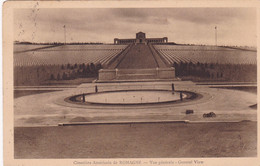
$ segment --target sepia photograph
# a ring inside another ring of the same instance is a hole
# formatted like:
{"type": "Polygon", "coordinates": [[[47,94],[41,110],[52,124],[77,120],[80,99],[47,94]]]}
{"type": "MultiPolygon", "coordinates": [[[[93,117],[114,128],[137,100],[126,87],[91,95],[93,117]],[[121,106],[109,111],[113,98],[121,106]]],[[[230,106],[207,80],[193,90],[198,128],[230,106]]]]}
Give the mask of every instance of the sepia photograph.
{"type": "Polygon", "coordinates": [[[71,165],[206,165],[204,159],[213,158],[257,158],[257,115],[257,7],[199,7],[147,6],[143,5],[134,7],[123,6],[119,7],[71,6],[61,7],[36,1],[13,7],[8,16],[12,20],[8,24],[13,26],[8,31],[10,35],[9,55],[4,54],[4,75],[9,73],[13,75],[5,86],[10,92],[10,109],[4,109],[4,114],[10,114],[8,122],[12,131],[11,145],[13,152],[8,155],[15,160],[24,159],[75,159],[66,164],[71,165]]]}

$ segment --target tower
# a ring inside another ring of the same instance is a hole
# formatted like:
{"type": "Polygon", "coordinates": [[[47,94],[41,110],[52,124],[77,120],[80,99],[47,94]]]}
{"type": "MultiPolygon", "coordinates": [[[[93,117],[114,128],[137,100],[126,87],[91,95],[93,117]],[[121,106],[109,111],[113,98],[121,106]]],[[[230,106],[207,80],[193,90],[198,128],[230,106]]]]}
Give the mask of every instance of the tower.
{"type": "Polygon", "coordinates": [[[141,32],[137,32],[139,33],[136,33],[136,43],[146,43],[146,37],[145,33],[141,32]]]}

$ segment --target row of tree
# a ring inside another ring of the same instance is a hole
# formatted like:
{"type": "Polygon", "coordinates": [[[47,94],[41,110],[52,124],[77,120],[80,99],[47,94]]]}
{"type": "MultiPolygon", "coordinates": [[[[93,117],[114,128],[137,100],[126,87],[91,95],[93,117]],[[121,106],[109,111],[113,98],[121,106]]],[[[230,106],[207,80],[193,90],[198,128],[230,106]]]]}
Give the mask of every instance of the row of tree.
{"type": "Polygon", "coordinates": [[[59,42],[49,42],[43,43],[37,42],[39,43],[24,41],[16,41],[13,43],[17,44],[21,44],[34,45],[65,45],[63,44],[70,45],[98,45],[96,44],[100,45],[105,43],[97,42],[71,42],[67,43],[59,42]]]}
{"type": "Polygon", "coordinates": [[[201,80],[205,79],[206,80],[212,79],[215,80],[236,81],[256,81],[257,76],[257,68],[256,64],[232,64],[204,63],[200,63],[184,62],[176,63],[176,62],[172,65],[175,69],[175,73],[177,77],[184,78],[188,78],[190,77],[191,79],[196,78],[194,79],[198,78],[201,80]]]}
{"type": "Polygon", "coordinates": [[[221,78],[223,77],[223,73],[219,72],[210,72],[215,68],[214,64],[200,63],[195,64],[191,62],[187,63],[187,62],[176,63],[176,61],[173,65],[173,66],[175,69],[175,73],[177,77],[190,76],[194,76],[202,78],[221,78]]]}
{"type": "Polygon", "coordinates": [[[96,64],[92,63],[88,64],[83,63],[81,64],[72,64],[62,65],[59,72],[58,73],[55,78],[55,74],[52,73],[50,76],[50,79],[53,80],[69,80],[79,78],[83,78],[96,77],[98,76],[98,72],[101,68],[102,70],[102,65],[100,63],[96,64]]]}

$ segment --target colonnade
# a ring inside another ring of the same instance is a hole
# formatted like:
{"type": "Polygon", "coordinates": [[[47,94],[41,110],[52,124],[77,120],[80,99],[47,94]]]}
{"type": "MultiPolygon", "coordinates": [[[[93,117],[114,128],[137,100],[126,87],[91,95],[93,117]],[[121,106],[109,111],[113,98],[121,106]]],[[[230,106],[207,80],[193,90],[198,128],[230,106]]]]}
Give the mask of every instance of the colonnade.
{"type": "MultiPolygon", "coordinates": [[[[150,38],[142,39],[143,41],[141,43],[166,43],[168,42],[168,38],[166,37],[162,38],[150,38]]],[[[140,39],[121,39],[115,38],[114,40],[114,44],[127,44],[136,43],[140,43],[140,41],[140,39]]]]}

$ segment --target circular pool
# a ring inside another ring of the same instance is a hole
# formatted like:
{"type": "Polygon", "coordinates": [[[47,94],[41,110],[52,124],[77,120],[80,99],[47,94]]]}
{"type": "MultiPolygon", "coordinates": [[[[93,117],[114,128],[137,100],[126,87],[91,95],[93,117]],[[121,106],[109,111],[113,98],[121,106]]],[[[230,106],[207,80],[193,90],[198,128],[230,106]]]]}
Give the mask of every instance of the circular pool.
{"type": "MultiPolygon", "coordinates": [[[[168,102],[173,101],[180,100],[180,93],[178,92],[173,93],[168,91],[120,91],[118,92],[113,92],[99,93],[87,95],[85,95],[85,101],[91,103],[95,103],[114,104],[136,104],[149,103],[153,103],[168,102]]],[[[183,98],[187,97],[185,96],[187,95],[183,94],[183,98]]]]}
{"type": "Polygon", "coordinates": [[[187,96],[187,94],[182,92],[177,92],[172,93],[172,91],[162,90],[127,90],[123,91],[116,91],[102,92],[94,93],[84,94],[84,100],[83,97],[83,93],[82,95],[78,95],[72,99],[70,100],[79,101],[84,103],[97,104],[106,104],[121,105],[142,104],[163,103],[172,102],[181,100],[181,93],[182,93],[182,97],[184,100],[187,96]]]}

